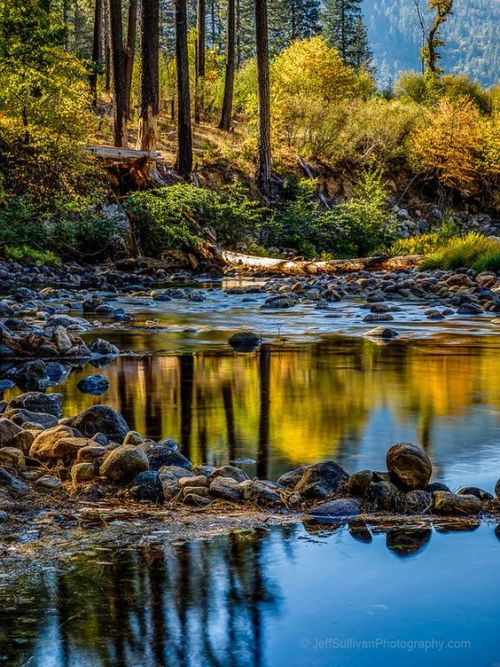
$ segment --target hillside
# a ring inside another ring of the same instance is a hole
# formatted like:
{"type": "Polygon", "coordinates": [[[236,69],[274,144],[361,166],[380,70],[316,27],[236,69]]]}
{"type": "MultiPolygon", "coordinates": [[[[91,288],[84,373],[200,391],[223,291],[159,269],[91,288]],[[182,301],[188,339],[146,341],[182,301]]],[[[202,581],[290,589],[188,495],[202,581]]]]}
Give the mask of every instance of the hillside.
{"type": "MultiPolygon", "coordinates": [[[[447,46],[443,51],[443,68],[455,74],[464,73],[486,86],[490,86],[497,82],[500,68],[500,41],[499,37],[500,15],[500,0],[456,0],[454,13],[442,31],[447,46]]],[[[364,12],[371,47],[374,53],[376,67],[381,81],[395,80],[402,71],[410,69],[419,69],[420,32],[414,0],[364,0],[364,12]]],[[[426,4],[420,0],[421,7],[426,4]]]]}

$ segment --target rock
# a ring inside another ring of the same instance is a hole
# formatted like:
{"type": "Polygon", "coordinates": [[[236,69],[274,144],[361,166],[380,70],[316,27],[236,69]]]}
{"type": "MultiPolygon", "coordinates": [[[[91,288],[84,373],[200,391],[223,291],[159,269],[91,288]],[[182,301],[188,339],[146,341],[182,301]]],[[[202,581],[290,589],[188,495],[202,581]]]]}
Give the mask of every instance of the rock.
{"type": "Polygon", "coordinates": [[[138,432],[134,431],[129,431],[126,435],[123,441],[124,446],[125,445],[129,445],[136,446],[142,444],[144,440],[143,439],[142,437],[138,432]]]}
{"type": "Polygon", "coordinates": [[[84,378],[78,382],[77,387],[82,393],[93,395],[101,395],[106,392],[109,388],[109,380],[103,375],[98,374],[96,375],[88,376],[84,378]]]}
{"type": "Polygon", "coordinates": [[[112,441],[122,442],[129,430],[129,428],[123,416],[113,409],[107,406],[101,405],[97,405],[91,407],[68,420],[68,425],[79,430],[85,437],[91,437],[98,433],[102,433],[112,441]]]}
{"type": "Polygon", "coordinates": [[[370,323],[383,322],[388,321],[392,321],[395,319],[391,313],[370,313],[364,317],[363,321],[370,323]]]}
{"type": "Polygon", "coordinates": [[[301,466],[285,473],[278,478],[277,483],[281,486],[288,488],[294,488],[298,483],[301,479],[304,473],[308,466],[301,466]]]}
{"type": "Polygon", "coordinates": [[[192,464],[188,459],[179,452],[169,447],[158,445],[148,450],[147,455],[150,469],[158,471],[165,466],[171,466],[185,468],[190,468],[192,464]]]}
{"type": "MultiPolygon", "coordinates": [[[[75,431],[69,427],[64,425],[59,425],[59,426],[40,432],[34,439],[30,449],[29,456],[32,458],[43,461],[53,459],[59,457],[55,454],[58,440],[75,438],[75,431]]],[[[71,451],[71,446],[68,447],[71,451]]]]}
{"type": "Polygon", "coordinates": [[[432,482],[426,487],[426,491],[433,493],[436,491],[442,491],[451,492],[451,491],[447,485],[441,482],[437,481],[433,482],[432,482]]]}
{"type": "Polygon", "coordinates": [[[460,495],[471,495],[477,498],[482,501],[493,500],[494,496],[488,492],[478,487],[461,487],[456,493],[460,495]]]}
{"type": "Polygon", "coordinates": [[[8,521],[9,517],[8,513],[2,510],[0,510],[0,524],[6,523],[8,521]]]}
{"type": "Polygon", "coordinates": [[[367,495],[368,500],[373,504],[376,510],[381,511],[393,511],[395,508],[396,499],[399,493],[399,489],[395,485],[388,481],[382,481],[380,482],[375,482],[370,485],[367,495]]]}
{"type": "Polygon", "coordinates": [[[226,465],[219,468],[212,472],[209,478],[209,483],[213,480],[218,477],[231,478],[237,482],[242,482],[249,479],[248,475],[244,471],[239,468],[230,465],[226,465]]]}
{"type": "Polygon", "coordinates": [[[23,430],[19,426],[9,419],[5,418],[0,418],[0,447],[10,446],[13,437],[23,430]]]}
{"type": "Polygon", "coordinates": [[[237,350],[251,350],[256,348],[261,344],[262,340],[256,333],[249,331],[242,331],[234,334],[229,338],[228,343],[230,346],[237,350]]]}
{"type": "Polygon", "coordinates": [[[160,477],[160,473],[156,471],[148,470],[139,473],[130,484],[129,490],[132,497],[137,500],[146,500],[157,503],[163,501],[164,497],[162,483],[160,477]]]}
{"type": "Polygon", "coordinates": [[[167,481],[174,482],[178,483],[180,479],[188,477],[193,477],[196,475],[190,471],[180,467],[174,466],[163,466],[159,471],[162,479],[167,481]]]}
{"type": "Polygon", "coordinates": [[[395,508],[398,513],[405,514],[420,514],[428,512],[432,507],[432,494],[427,491],[421,490],[415,490],[405,493],[399,493],[395,498],[395,508]]]}
{"type": "Polygon", "coordinates": [[[347,489],[349,495],[363,498],[367,496],[368,489],[373,480],[373,472],[370,470],[362,470],[351,475],[348,480],[347,489]]]}
{"type": "Polygon", "coordinates": [[[58,419],[54,415],[46,413],[35,412],[23,409],[14,409],[10,408],[5,412],[5,416],[20,426],[22,426],[27,422],[40,424],[43,427],[48,429],[54,427],[58,424],[58,419]]]}
{"type": "Polygon", "coordinates": [[[212,502],[210,498],[191,493],[184,497],[184,503],[191,505],[198,506],[208,506],[212,502]]]}
{"type": "Polygon", "coordinates": [[[205,486],[186,486],[181,489],[183,497],[185,497],[192,494],[205,497],[209,497],[210,493],[209,492],[209,488],[205,486]]]}
{"type": "Polygon", "coordinates": [[[38,490],[51,491],[56,491],[62,487],[62,483],[60,479],[52,475],[43,475],[35,480],[34,484],[38,490]]]}
{"type": "Polygon", "coordinates": [[[195,476],[183,477],[178,480],[179,485],[181,488],[188,487],[208,487],[208,478],[204,475],[193,475],[195,476]]]}
{"type": "Polygon", "coordinates": [[[278,507],[283,505],[283,502],[278,492],[280,487],[278,485],[268,481],[254,480],[246,480],[240,484],[245,501],[255,504],[262,507],[278,507]]]}
{"type": "Polygon", "coordinates": [[[104,460],[100,468],[100,474],[113,482],[128,482],[141,472],[148,470],[149,466],[148,459],[145,453],[139,448],[128,445],[121,445],[109,453],[104,460]]]}
{"type": "Polygon", "coordinates": [[[496,482],[495,489],[495,494],[497,498],[500,498],[500,479],[496,482]]]}
{"type": "Polygon", "coordinates": [[[475,304],[469,303],[463,303],[458,307],[457,312],[458,314],[475,315],[482,314],[483,311],[481,307],[475,304]]]}
{"type": "Polygon", "coordinates": [[[406,490],[425,489],[429,482],[432,472],[432,465],[430,459],[424,451],[415,445],[408,443],[400,443],[391,447],[386,454],[386,462],[390,480],[402,489],[406,490]]]}
{"type": "Polygon", "coordinates": [[[62,395],[57,393],[49,394],[38,392],[28,392],[18,396],[10,401],[10,408],[17,408],[39,413],[46,413],[54,416],[60,418],[61,414],[62,400],[62,395]]]}
{"type": "Polygon", "coordinates": [[[94,441],[89,440],[87,446],[83,447],[77,451],[76,462],[92,462],[97,461],[103,457],[107,452],[108,450],[104,447],[97,444],[89,444],[94,441]]]}
{"type": "Polygon", "coordinates": [[[70,472],[70,476],[74,485],[89,481],[93,479],[95,474],[95,469],[93,463],[87,462],[83,462],[81,463],[77,463],[73,465],[70,472]]]}
{"type": "Polygon", "coordinates": [[[217,476],[210,481],[210,492],[214,497],[233,502],[239,502],[243,494],[238,481],[231,477],[217,476]]]}
{"type": "Polygon", "coordinates": [[[428,527],[419,529],[413,528],[409,529],[401,528],[395,528],[388,530],[386,538],[386,545],[389,550],[400,556],[409,556],[414,554],[423,549],[430,541],[432,534],[432,529],[428,527]]]}
{"type": "Polygon", "coordinates": [[[475,495],[461,495],[449,492],[442,491],[438,491],[433,494],[433,506],[434,512],[441,514],[464,515],[477,515],[481,510],[481,502],[475,495]]]}
{"type": "Polygon", "coordinates": [[[93,357],[94,356],[107,357],[119,355],[119,349],[114,345],[103,339],[99,338],[91,343],[88,347],[93,357]]]}
{"type": "Polygon", "coordinates": [[[347,518],[359,515],[361,511],[360,504],[357,500],[351,499],[339,499],[322,503],[319,505],[308,511],[308,515],[316,520],[327,521],[340,521],[347,518]]]}
{"type": "Polygon", "coordinates": [[[27,430],[23,430],[14,436],[11,442],[11,446],[21,450],[25,455],[29,454],[31,446],[36,436],[33,432],[27,430]]]}
{"type": "MultiPolygon", "coordinates": [[[[15,382],[11,380],[7,379],[3,379],[5,380],[0,380],[0,392],[3,392],[12,388],[15,386],[15,382]]],[[[1,354],[1,349],[0,352],[1,354]]]]}
{"type": "Polygon", "coordinates": [[[364,334],[368,337],[381,338],[381,339],[388,340],[393,339],[399,336],[399,334],[396,330],[386,327],[378,327],[369,330],[364,334]]]}
{"type": "Polygon", "coordinates": [[[22,470],[25,466],[25,458],[23,452],[19,449],[12,447],[0,447],[0,466],[4,466],[8,468],[12,468],[22,470]]]}
{"type": "Polygon", "coordinates": [[[26,484],[12,475],[6,470],[0,467],[0,488],[4,488],[14,497],[21,497],[25,495],[30,491],[30,487],[26,484]]]}
{"type": "Polygon", "coordinates": [[[68,334],[65,328],[61,326],[56,326],[53,332],[53,340],[58,350],[61,354],[65,354],[69,352],[73,346],[73,343],[68,334]]]}
{"type": "Polygon", "coordinates": [[[348,475],[335,461],[327,461],[307,466],[300,480],[293,490],[298,493],[305,499],[323,499],[330,495],[338,493],[348,479],[348,475]]]}

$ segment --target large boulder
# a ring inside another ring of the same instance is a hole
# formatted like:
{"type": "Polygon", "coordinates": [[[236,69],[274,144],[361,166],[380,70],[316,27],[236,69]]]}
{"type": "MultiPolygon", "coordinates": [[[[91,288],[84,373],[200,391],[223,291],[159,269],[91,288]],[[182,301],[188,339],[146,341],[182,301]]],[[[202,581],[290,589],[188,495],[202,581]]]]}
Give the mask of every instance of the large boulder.
{"type": "Polygon", "coordinates": [[[433,494],[433,508],[436,513],[462,516],[471,515],[477,515],[481,510],[481,502],[475,495],[463,495],[442,491],[438,491],[433,494]]]}
{"type": "Polygon", "coordinates": [[[158,471],[165,466],[171,466],[189,469],[192,464],[187,458],[175,449],[167,446],[158,445],[147,449],[146,453],[149,463],[150,470],[158,471]]]}
{"type": "Polygon", "coordinates": [[[122,445],[111,451],[106,457],[101,465],[100,470],[101,475],[114,482],[129,482],[141,472],[148,470],[149,466],[148,460],[146,454],[139,448],[128,445],[122,445]]]}
{"type": "Polygon", "coordinates": [[[254,480],[246,480],[239,485],[242,488],[244,500],[262,507],[278,507],[283,505],[283,502],[279,493],[280,487],[279,485],[268,481],[254,480]]]}
{"type": "Polygon", "coordinates": [[[102,405],[97,405],[91,407],[68,420],[67,424],[81,432],[85,436],[90,438],[99,433],[103,434],[113,441],[122,442],[129,430],[127,423],[121,414],[112,408],[102,405]]]}
{"type": "Polygon", "coordinates": [[[62,395],[57,393],[46,394],[39,392],[27,392],[16,397],[10,401],[10,408],[17,408],[39,413],[46,413],[54,416],[58,418],[61,416],[62,400],[62,395]]]}
{"type": "Polygon", "coordinates": [[[482,501],[486,501],[493,500],[494,496],[485,490],[478,487],[461,487],[456,493],[460,495],[472,495],[476,497],[482,501]]]}
{"type": "Polygon", "coordinates": [[[308,515],[316,520],[327,521],[340,521],[360,514],[361,510],[359,501],[351,498],[346,499],[341,499],[324,502],[309,510],[308,515]]]}
{"type": "Polygon", "coordinates": [[[22,450],[14,447],[0,447],[0,466],[4,466],[8,468],[12,468],[20,470],[24,469],[25,465],[25,458],[22,450]]]}
{"type": "Polygon", "coordinates": [[[28,422],[38,424],[45,428],[52,428],[58,424],[58,419],[54,415],[46,413],[35,412],[28,410],[22,409],[8,408],[5,413],[4,416],[20,426],[28,422]]]}
{"type": "Polygon", "coordinates": [[[30,457],[40,461],[47,461],[59,459],[70,460],[77,456],[79,450],[89,444],[88,439],[79,437],[74,430],[67,426],[63,425],[43,431],[36,436],[30,448],[30,457]]]}
{"type": "Polygon", "coordinates": [[[0,447],[10,446],[13,438],[23,429],[19,426],[9,419],[5,418],[0,418],[0,447]]]}
{"type": "Polygon", "coordinates": [[[397,485],[401,489],[406,491],[418,489],[426,489],[429,483],[432,472],[432,464],[426,453],[420,448],[415,445],[408,443],[398,443],[389,449],[386,456],[386,460],[390,481],[397,485]]]}
{"type": "Polygon", "coordinates": [[[218,477],[230,478],[234,480],[239,483],[249,479],[248,475],[244,471],[239,468],[230,465],[226,465],[216,469],[210,474],[209,479],[210,482],[218,477]]]}
{"type": "Polygon", "coordinates": [[[218,498],[233,502],[240,502],[242,495],[242,490],[239,483],[231,477],[217,476],[210,483],[210,494],[215,497],[218,498]]]}
{"type": "Polygon", "coordinates": [[[279,477],[277,481],[279,485],[283,486],[290,489],[295,487],[299,482],[308,466],[303,465],[285,473],[279,477]]]}
{"type": "Polygon", "coordinates": [[[323,499],[331,495],[338,493],[347,481],[349,477],[347,473],[334,461],[327,461],[307,466],[294,490],[304,498],[310,500],[323,499]]]}

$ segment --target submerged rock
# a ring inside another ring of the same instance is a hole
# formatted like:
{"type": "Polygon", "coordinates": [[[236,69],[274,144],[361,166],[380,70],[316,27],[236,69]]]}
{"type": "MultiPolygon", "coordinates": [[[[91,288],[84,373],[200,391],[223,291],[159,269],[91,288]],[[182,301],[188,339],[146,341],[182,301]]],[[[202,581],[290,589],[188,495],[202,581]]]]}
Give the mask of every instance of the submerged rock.
{"type": "Polygon", "coordinates": [[[395,338],[399,336],[399,332],[393,329],[386,327],[377,327],[366,332],[365,335],[368,337],[378,338],[386,340],[390,340],[395,338]]]}
{"type": "Polygon", "coordinates": [[[425,489],[429,483],[432,472],[432,464],[426,453],[418,447],[409,443],[400,443],[391,447],[388,451],[386,457],[386,461],[390,480],[402,489],[406,490],[425,489]]]}
{"type": "Polygon", "coordinates": [[[98,374],[99,375],[94,375],[84,378],[78,382],[77,387],[82,393],[93,395],[101,395],[106,392],[109,388],[109,380],[105,376],[98,374]]]}
{"type": "Polygon", "coordinates": [[[237,350],[251,350],[256,348],[261,344],[262,340],[256,333],[249,331],[242,331],[234,334],[229,338],[228,343],[230,346],[237,350]]]}
{"type": "Polygon", "coordinates": [[[356,500],[352,499],[339,499],[337,500],[329,501],[316,506],[308,512],[309,516],[322,521],[337,521],[359,515],[361,511],[360,503],[356,500]]]}
{"type": "Polygon", "coordinates": [[[101,464],[100,471],[101,475],[114,482],[128,482],[141,472],[145,471],[149,469],[149,463],[146,454],[139,448],[128,445],[121,445],[109,453],[101,464]]]}

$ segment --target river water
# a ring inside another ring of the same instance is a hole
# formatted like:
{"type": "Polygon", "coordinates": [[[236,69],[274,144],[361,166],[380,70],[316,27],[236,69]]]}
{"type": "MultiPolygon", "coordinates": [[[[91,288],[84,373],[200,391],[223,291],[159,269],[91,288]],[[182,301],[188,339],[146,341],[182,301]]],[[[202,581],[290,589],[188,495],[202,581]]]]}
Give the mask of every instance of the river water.
{"type": "MultiPolygon", "coordinates": [[[[105,544],[27,578],[0,568],[0,605],[1,613],[0,664],[53,665],[241,665],[271,667],[278,665],[466,665],[499,667],[498,621],[500,592],[498,527],[486,524],[465,533],[412,525],[405,530],[383,530],[357,525],[321,530],[311,525],[232,534],[174,545],[148,544],[122,551],[105,544]]],[[[104,326],[98,334],[130,352],[99,368],[89,365],[71,370],[63,384],[52,389],[63,394],[65,415],[101,402],[121,410],[131,427],[152,438],[173,437],[193,463],[219,465],[238,460],[248,472],[270,480],[301,464],[333,458],[349,472],[366,468],[384,470],[386,448],[398,441],[414,442],[425,449],[433,461],[435,477],[451,486],[476,485],[491,491],[500,475],[500,340],[485,317],[429,323],[415,304],[391,323],[403,336],[386,345],[359,335],[366,327],[359,304],[335,306],[328,313],[300,306],[285,314],[261,311],[262,295],[228,296],[214,290],[203,302],[153,304],[146,300],[121,300],[135,314],[132,326],[104,326]],[[243,325],[263,332],[265,343],[258,351],[236,354],[226,343],[228,336],[243,325]],[[110,390],[98,397],[81,393],[76,386],[81,378],[100,372],[110,380],[110,390]]]]}

